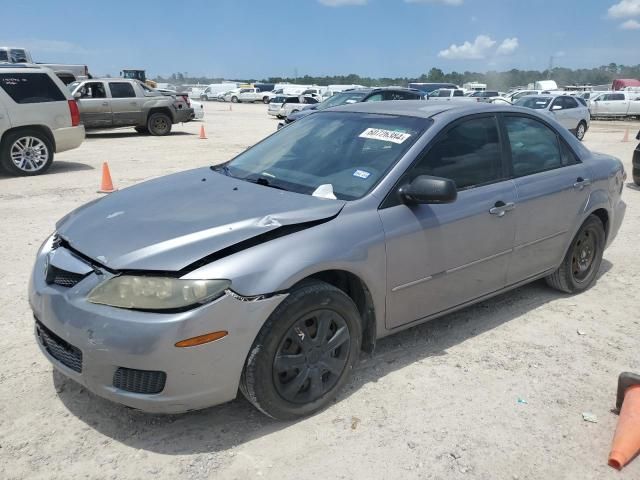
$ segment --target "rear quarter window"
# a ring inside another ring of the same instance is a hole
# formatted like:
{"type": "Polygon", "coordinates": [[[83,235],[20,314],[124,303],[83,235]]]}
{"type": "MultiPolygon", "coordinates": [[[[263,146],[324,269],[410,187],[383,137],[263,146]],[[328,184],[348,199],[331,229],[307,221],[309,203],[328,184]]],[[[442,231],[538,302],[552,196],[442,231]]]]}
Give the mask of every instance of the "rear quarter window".
{"type": "Polygon", "coordinates": [[[66,97],[46,73],[0,73],[0,86],[17,104],[45,103],[50,102],[65,101],[66,97]]]}

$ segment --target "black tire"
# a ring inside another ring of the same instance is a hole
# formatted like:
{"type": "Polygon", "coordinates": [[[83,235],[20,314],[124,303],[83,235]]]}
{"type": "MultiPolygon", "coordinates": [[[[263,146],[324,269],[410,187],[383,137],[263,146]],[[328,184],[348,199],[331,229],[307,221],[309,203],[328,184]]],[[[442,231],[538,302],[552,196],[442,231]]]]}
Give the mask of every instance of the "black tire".
{"type": "Polygon", "coordinates": [[[577,139],[581,141],[583,140],[587,130],[587,126],[585,122],[581,120],[576,129],[575,135],[577,139]]]}
{"type": "Polygon", "coordinates": [[[553,288],[566,293],[579,293],[588,289],[594,284],[600,267],[604,250],[606,234],[601,220],[594,215],[590,215],[580,228],[572,241],[560,267],[553,273],[545,278],[547,284],[553,288]]]}
{"type": "Polygon", "coordinates": [[[171,118],[168,114],[161,112],[156,112],[151,114],[148,118],[147,125],[148,132],[152,135],[157,136],[166,136],[171,132],[172,124],[171,118]]]}
{"type": "Polygon", "coordinates": [[[234,96],[231,97],[231,102],[234,103],[239,103],[238,97],[234,96]]]}
{"type": "Polygon", "coordinates": [[[281,420],[292,420],[312,414],[328,406],[348,380],[352,370],[358,360],[361,342],[361,320],[356,305],[344,292],[324,282],[312,281],[297,286],[269,317],[256,338],[247,357],[240,382],[240,391],[258,409],[270,417],[281,420]]]}
{"type": "Polygon", "coordinates": [[[134,127],[135,131],[141,134],[148,134],[149,132],[149,131],[145,125],[145,127],[140,126],[134,127]]]}
{"type": "Polygon", "coordinates": [[[53,143],[49,137],[38,130],[27,128],[11,132],[5,135],[0,146],[0,164],[6,173],[17,176],[33,176],[41,174],[47,171],[50,167],[54,158],[54,150],[53,143]]]}
{"type": "Polygon", "coordinates": [[[268,104],[270,100],[271,99],[267,96],[263,97],[262,101],[264,104],[268,104]]]}
{"type": "Polygon", "coordinates": [[[291,114],[294,114],[298,112],[300,110],[292,110],[291,114]]]}
{"type": "Polygon", "coordinates": [[[634,185],[640,186],[640,176],[638,176],[634,175],[633,178],[633,182],[636,184],[634,185]]]}

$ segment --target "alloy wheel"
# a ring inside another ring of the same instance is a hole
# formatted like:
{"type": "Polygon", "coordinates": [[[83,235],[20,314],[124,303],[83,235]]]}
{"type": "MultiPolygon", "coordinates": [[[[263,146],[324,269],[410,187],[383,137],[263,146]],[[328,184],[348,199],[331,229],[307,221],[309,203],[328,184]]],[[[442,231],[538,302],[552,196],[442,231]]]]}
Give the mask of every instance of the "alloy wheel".
{"type": "Polygon", "coordinates": [[[282,398],[293,403],[307,403],[315,401],[332,389],[339,379],[348,361],[351,338],[346,322],[337,312],[327,309],[320,309],[309,313],[294,323],[284,336],[276,352],[273,365],[273,374],[276,390],[282,398]]]}
{"type": "Polygon", "coordinates": [[[49,156],[49,151],[45,143],[37,137],[29,136],[25,136],[17,139],[10,148],[10,156],[11,160],[17,168],[25,172],[35,172],[41,170],[47,163],[49,156]]]}

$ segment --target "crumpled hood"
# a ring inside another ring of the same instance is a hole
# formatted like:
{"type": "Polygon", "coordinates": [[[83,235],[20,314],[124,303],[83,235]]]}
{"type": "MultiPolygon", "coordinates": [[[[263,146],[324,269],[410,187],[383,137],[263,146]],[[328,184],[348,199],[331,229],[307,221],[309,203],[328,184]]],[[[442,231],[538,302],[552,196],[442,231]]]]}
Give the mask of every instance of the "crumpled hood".
{"type": "Polygon", "coordinates": [[[203,258],[240,242],[281,227],[328,219],[338,214],[344,205],[344,201],[323,199],[262,186],[236,179],[214,172],[209,168],[200,168],[148,181],[87,204],[72,212],[57,223],[57,233],[74,249],[111,269],[178,271],[203,258]]]}

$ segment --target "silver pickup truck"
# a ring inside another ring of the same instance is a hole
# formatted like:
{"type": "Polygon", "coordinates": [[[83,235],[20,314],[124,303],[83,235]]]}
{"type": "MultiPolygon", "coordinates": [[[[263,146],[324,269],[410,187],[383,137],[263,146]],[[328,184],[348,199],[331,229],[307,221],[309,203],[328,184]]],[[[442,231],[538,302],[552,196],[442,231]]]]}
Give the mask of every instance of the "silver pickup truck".
{"type": "Polygon", "coordinates": [[[68,86],[73,96],[77,99],[83,123],[87,129],[99,129],[123,127],[133,127],[140,133],[148,133],[159,136],[169,134],[174,123],[187,122],[192,118],[194,111],[182,96],[168,96],[153,90],[136,80],[117,78],[106,78],[74,82],[68,86]]]}

